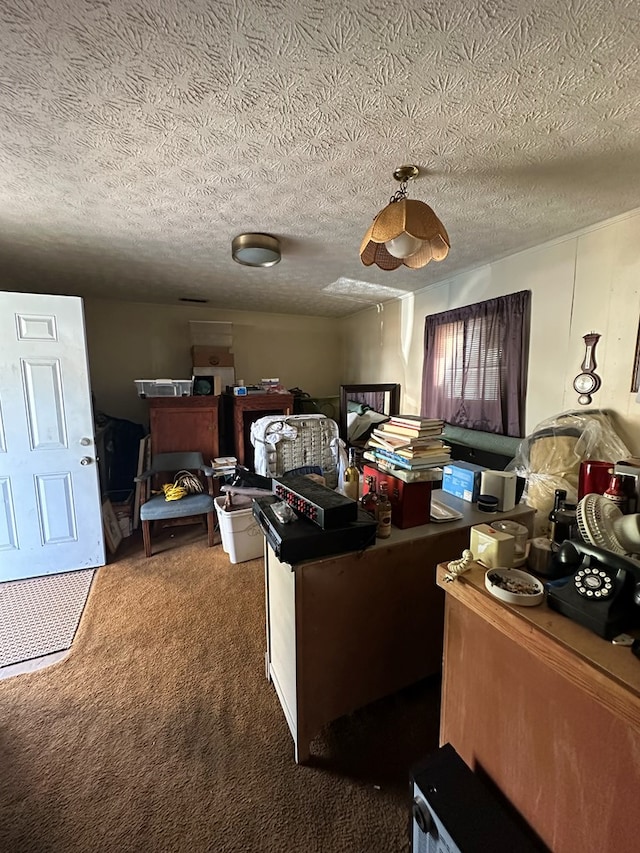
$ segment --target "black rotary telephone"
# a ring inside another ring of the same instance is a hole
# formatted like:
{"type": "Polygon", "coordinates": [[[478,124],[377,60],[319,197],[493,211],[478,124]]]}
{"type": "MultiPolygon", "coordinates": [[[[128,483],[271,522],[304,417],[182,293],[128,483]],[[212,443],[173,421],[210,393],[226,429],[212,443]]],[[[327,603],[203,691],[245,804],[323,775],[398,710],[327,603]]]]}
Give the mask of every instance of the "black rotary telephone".
{"type": "Polygon", "coordinates": [[[560,547],[554,557],[557,568],[556,575],[561,572],[566,576],[547,584],[547,598],[548,606],[588,628],[607,640],[611,640],[620,633],[640,624],[640,563],[626,557],[581,541],[566,540],[560,547]]]}

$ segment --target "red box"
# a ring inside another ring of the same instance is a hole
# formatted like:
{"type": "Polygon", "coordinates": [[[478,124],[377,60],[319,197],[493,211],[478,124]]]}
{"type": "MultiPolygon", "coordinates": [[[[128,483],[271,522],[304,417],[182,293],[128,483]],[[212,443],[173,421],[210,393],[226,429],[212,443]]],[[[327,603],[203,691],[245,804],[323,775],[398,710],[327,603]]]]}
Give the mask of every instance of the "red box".
{"type": "Polygon", "coordinates": [[[388,486],[388,494],[392,508],[392,524],[401,529],[409,528],[425,524],[430,522],[430,509],[432,486],[432,482],[421,482],[407,483],[387,472],[382,471],[374,466],[366,464],[363,467],[364,481],[363,494],[369,491],[366,481],[367,476],[375,477],[377,492],[380,482],[386,482],[388,486]]]}

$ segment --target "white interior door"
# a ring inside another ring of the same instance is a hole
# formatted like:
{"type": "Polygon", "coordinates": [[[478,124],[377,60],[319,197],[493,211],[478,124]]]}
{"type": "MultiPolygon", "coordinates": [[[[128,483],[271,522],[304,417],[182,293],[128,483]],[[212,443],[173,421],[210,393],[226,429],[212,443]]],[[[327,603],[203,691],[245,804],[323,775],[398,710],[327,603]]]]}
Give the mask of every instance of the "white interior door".
{"type": "Polygon", "coordinates": [[[81,298],[73,297],[0,292],[0,582],[105,565],[105,553],[82,303],[81,298]]]}

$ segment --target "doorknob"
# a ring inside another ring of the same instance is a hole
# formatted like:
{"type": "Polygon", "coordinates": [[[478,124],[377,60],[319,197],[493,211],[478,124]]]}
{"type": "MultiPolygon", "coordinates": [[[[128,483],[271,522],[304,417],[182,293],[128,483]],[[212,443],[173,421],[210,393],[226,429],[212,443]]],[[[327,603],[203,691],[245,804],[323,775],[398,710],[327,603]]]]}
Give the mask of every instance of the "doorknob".
{"type": "Polygon", "coordinates": [[[89,465],[93,462],[92,458],[86,456],[81,458],[80,463],[80,464],[84,466],[89,465]]]}

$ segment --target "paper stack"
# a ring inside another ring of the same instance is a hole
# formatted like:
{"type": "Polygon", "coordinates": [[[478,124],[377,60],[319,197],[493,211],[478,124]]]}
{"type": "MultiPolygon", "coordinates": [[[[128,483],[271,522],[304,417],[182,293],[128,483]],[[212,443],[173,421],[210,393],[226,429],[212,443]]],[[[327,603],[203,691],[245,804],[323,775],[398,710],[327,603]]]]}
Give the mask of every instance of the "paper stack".
{"type": "Polygon", "coordinates": [[[218,457],[211,460],[211,465],[214,470],[214,476],[220,477],[229,475],[234,473],[237,465],[237,458],[232,456],[228,456],[224,457],[218,457]]]}

